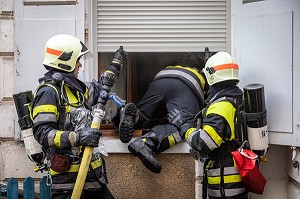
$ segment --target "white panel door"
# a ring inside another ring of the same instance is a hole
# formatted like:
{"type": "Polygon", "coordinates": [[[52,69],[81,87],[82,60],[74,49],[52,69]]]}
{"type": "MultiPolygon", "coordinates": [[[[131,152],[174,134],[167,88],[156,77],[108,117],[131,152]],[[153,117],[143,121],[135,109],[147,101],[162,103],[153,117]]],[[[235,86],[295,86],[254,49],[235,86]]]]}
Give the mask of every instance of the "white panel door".
{"type": "Polygon", "coordinates": [[[293,14],[291,10],[284,12],[246,17],[243,18],[242,27],[242,41],[241,46],[240,74],[241,86],[251,83],[260,83],[264,85],[265,89],[266,104],[268,113],[268,131],[275,133],[279,132],[284,133],[292,133],[293,129],[292,130],[293,119],[292,115],[293,111],[293,60],[292,52],[293,46],[293,14]]]}

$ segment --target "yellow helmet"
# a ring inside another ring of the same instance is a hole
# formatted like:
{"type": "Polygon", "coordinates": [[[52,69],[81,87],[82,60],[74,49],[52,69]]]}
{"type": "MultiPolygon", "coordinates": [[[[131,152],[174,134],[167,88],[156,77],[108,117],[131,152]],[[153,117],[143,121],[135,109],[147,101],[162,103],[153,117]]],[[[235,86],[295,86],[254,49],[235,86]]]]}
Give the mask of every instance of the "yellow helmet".
{"type": "Polygon", "coordinates": [[[238,64],[236,64],[234,60],[229,53],[225,52],[219,52],[214,55],[210,57],[207,61],[203,70],[204,73],[206,77],[207,81],[209,85],[213,85],[219,82],[230,80],[239,80],[238,77],[238,73],[239,69],[238,64]]]}
{"type": "Polygon", "coordinates": [[[75,68],[76,63],[79,58],[84,55],[85,59],[87,57],[91,57],[92,55],[87,47],[77,38],[71,35],[64,34],[60,34],[52,37],[48,40],[45,46],[45,51],[43,65],[47,67],[50,67],[58,69],[64,71],[68,72],[72,72],[75,68]]]}

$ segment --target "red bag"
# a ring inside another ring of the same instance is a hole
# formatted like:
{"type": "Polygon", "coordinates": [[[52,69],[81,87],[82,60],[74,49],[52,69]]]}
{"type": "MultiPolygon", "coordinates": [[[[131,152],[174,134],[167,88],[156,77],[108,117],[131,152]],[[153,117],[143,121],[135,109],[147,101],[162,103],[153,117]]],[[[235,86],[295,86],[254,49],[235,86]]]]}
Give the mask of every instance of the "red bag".
{"type": "Polygon", "coordinates": [[[256,162],[257,155],[253,152],[251,150],[245,149],[239,149],[239,150],[232,152],[231,152],[236,163],[237,168],[242,178],[242,180],[247,190],[254,193],[262,195],[261,194],[263,193],[266,182],[266,180],[263,175],[262,175],[255,162],[256,162]]]}

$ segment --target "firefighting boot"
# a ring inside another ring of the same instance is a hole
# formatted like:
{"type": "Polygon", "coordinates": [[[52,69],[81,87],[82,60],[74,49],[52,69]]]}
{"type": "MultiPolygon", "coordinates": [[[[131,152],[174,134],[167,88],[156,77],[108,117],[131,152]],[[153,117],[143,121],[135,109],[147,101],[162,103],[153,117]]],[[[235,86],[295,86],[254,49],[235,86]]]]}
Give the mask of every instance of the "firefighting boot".
{"type": "Polygon", "coordinates": [[[134,130],[134,126],[137,114],[137,109],[136,105],[132,103],[128,103],[121,109],[119,113],[120,114],[119,129],[118,127],[120,139],[123,143],[128,143],[131,139],[133,135],[134,130]]]}
{"type": "Polygon", "coordinates": [[[138,138],[131,142],[128,146],[128,150],[135,156],[136,156],[142,161],[143,165],[151,171],[155,173],[160,173],[162,168],[162,167],[159,161],[154,158],[153,153],[156,149],[158,144],[158,140],[154,132],[150,131],[150,132],[138,138]]]}

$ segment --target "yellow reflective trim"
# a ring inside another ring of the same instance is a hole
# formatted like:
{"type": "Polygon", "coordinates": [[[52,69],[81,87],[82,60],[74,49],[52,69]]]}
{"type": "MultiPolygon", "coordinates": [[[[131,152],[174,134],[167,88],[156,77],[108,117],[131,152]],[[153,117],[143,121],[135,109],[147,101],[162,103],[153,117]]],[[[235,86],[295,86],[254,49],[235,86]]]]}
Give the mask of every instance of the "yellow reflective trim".
{"type": "Polygon", "coordinates": [[[33,119],[37,114],[42,113],[54,113],[57,117],[58,119],[59,113],[56,106],[54,105],[48,104],[44,104],[46,105],[42,105],[34,107],[32,115],[33,119]]]}
{"type": "Polygon", "coordinates": [[[110,73],[115,75],[115,73],[110,70],[106,70],[105,72],[110,73]]]}
{"type": "Polygon", "coordinates": [[[34,93],[34,98],[35,98],[37,93],[39,89],[45,86],[48,86],[54,89],[56,92],[58,96],[59,103],[60,105],[60,98],[59,93],[55,86],[54,86],[50,84],[41,84],[41,86],[40,84],[34,93]]]}
{"type": "Polygon", "coordinates": [[[61,139],[61,135],[65,132],[63,131],[56,131],[55,138],[54,136],[54,141],[55,147],[56,145],[59,149],[61,146],[61,141],[60,143],[61,139]]]}
{"type": "Polygon", "coordinates": [[[216,114],[221,116],[226,119],[226,120],[230,127],[231,131],[231,135],[230,140],[234,139],[234,130],[235,132],[234,122],[236,109],[235,108],[230,102],[226,101],[219,101],[221,102],[217,102],[210,105],[206,113],[206,116],[210,114],[216,114]]]}
{"type": "MultiPolygon", "coordinates": [[[[242,180],[241,176],[238,174],[234,175],[232,175],[224,176],[224,183],[230,183],[241,182],[242,180]]],[[[216,177],[208,177],[208,184],[220,184],[220,178],[221,180],[220,176],[216,177]]]]}
{"type": "Polygon", "coordinates": [[[210,160],[209,161],[207,164],[206,169],[208,169],[213,162],[214,161],[210,160]]]}
{"type": "Polygon", "coordinates": [[[234,167],[237,167],[235,159],[232,157],[234,163],[234,167]]]}
{"type": "Polygon", "coordinates": [[[195,128],[191,128],[189,129],[188,129],[185,135],[185,140],[188,140],[189,135],[195,130],[198,130],[195,128]]]}
{"type": "Polygon", "coordinates": [[[85,98],[88,99],[89,93],[89,91],[87,87],[86,90],[84,94],[85,98]]]}
{"type": "Polygon", "coordinates": [[[93,169],[100,167],[102,165],[102,161],[94,161],[90,163],[92,164],[91,165],[93,169]]]}
{"type": "Polygon", "coordinates": [[[168,139],[170,147],[175,145],[176,143],[174,138],[171,134],[170,136],[169,134],[168,139]]]}
{"type": "Polygon", "coordinates": [[[204,125],[203,128],[203,129],[214,141],[217,145],[219,148],[220,146],[221,145],[223,141],[221,137],[219,135],[215,130],[215,129],[208,125],[204,125]]]}
{"type": "Polygon", "coordinates": [[[69,103],[72,104],[77,104],[78,103],[78,99],[75,97],[71,91],[68,86],[65,85],[64,88],[66,92],[68,100],[69,103]]]}
{"type": "MultiPolygon", "coordinates": [[[[69,173],[74,172],[72,173],[77,172],[79,171],[80,164],[73,164],[69,167],[71,168],[67,171],[69,173]]],[[[102,161],[98,160],[94,160],[96,161],[91,162],[91,165],[93,169],[95,169],[101,166],[102,166],[102,161]]],[[[60,172],[57,172],[53,170],[50,167],[50,174],[53,175],[60,174],[60,172]]],[[[90,172],[90,169],[89,170],[90,172]]]]}
{"type": "Polygon", "coordinates": [[[200,81],[202,88],[203,90],[205,86],[205,80],[201,74],[200,74],[198,70],[188,67],[185,67],[177,65],[178,66],[169,66],[165,68],[181,68],[189,71],[193,73],[197,76],[200,81]]]}

